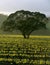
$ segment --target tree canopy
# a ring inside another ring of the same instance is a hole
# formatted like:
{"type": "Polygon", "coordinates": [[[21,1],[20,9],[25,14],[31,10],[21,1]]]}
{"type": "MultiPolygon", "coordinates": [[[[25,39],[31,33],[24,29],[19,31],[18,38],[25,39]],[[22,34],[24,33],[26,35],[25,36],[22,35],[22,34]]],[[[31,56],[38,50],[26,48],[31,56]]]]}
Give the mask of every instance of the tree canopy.
{"type": "Polygon", "coordinates": [[[9,16],[5,22],[4,20],[2,27],[4,31],[9,31],[20,30],[22,34],[24,37],[25,38],[29,38],[29,35],[34,31],[42,28],[46,29],[47,18],[46,15],[39,12],[33,12],[21,10],[20,11],[16,11],[16,12],[10,15],[9,16]]]}

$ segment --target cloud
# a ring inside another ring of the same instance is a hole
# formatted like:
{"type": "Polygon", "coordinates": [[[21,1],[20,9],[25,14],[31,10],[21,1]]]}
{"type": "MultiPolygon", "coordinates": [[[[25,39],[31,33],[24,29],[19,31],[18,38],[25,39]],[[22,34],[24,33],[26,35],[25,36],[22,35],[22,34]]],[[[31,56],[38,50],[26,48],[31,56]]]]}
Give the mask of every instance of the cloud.
{"type": "Polygon", "coordinates": [[[1,0],[0,3],[0,12],[11,12],[9,13],[14,12],[18,10],[24,9],[24,10],[37,11],[41,12],[46,13],[47,16],[49,14],[50,16],[50,1],[48,0],[1,0]]]}

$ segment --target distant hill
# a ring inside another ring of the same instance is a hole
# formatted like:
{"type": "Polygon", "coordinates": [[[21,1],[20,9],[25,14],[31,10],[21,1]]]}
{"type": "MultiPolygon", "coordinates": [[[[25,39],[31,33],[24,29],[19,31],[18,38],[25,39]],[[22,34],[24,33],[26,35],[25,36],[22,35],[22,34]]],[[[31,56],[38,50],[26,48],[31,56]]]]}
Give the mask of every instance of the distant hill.
{"type": "Polygon", "coordinates": [[[0,14],[0,28],[4,20],[5,21],[6,20],[8,16],[6,15],[0,14]]]}
{"type": "Polygon", "coordinates": [[[47,24],[47,27],[50,31],[50,17],[48,17],[48,21],[49,20],[47,24]]]}
{"type": "Polygon", "coordinates": [[[32,31],[32,35],[41,35],[50,36],[50,30],[47,30],[43,29],[41,30],[37,30],[33,32],[32,31]]]}
{"type": "Polygon", "coordinates": [[[5,21],[6,20],[8,16],[6,15],[0,14],[0,34],[2,32],[1,27],[1,26],[4,20],[5,21]]]}

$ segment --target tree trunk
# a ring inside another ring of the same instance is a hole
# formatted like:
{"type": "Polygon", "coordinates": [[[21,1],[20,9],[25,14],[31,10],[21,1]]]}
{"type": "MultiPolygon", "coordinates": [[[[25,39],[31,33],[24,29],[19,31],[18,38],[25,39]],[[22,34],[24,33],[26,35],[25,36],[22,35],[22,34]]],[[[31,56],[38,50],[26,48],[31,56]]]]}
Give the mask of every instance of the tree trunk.
{"type": "Polygon", "coordinates": [[[23,35],[25,39],[29,39],[29,35],[23,35]]]}
{"type": "Polygon", "coordinates": [[[26,35],[23,35],[25,39],[26,39],[26,35]]]}

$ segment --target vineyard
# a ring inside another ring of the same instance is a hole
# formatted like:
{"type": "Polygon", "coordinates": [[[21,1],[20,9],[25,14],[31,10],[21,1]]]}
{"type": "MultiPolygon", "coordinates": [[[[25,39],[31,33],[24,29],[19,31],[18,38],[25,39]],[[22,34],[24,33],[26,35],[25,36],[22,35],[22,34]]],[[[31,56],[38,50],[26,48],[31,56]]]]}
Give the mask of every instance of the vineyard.
{"type": "Polygon", "coordinates": [[[25,39],[23,37],[18,35],[18,36],[17,35],[0,35],[0,65],[4,64],[3,65],[50,65],[50,36],[30,36],[30,38],[29,39],[25,39]],[[5,64],[4,63],[5,63],[5,64]],[[7,64],[6,63],[7,63],[7,64]]]}

